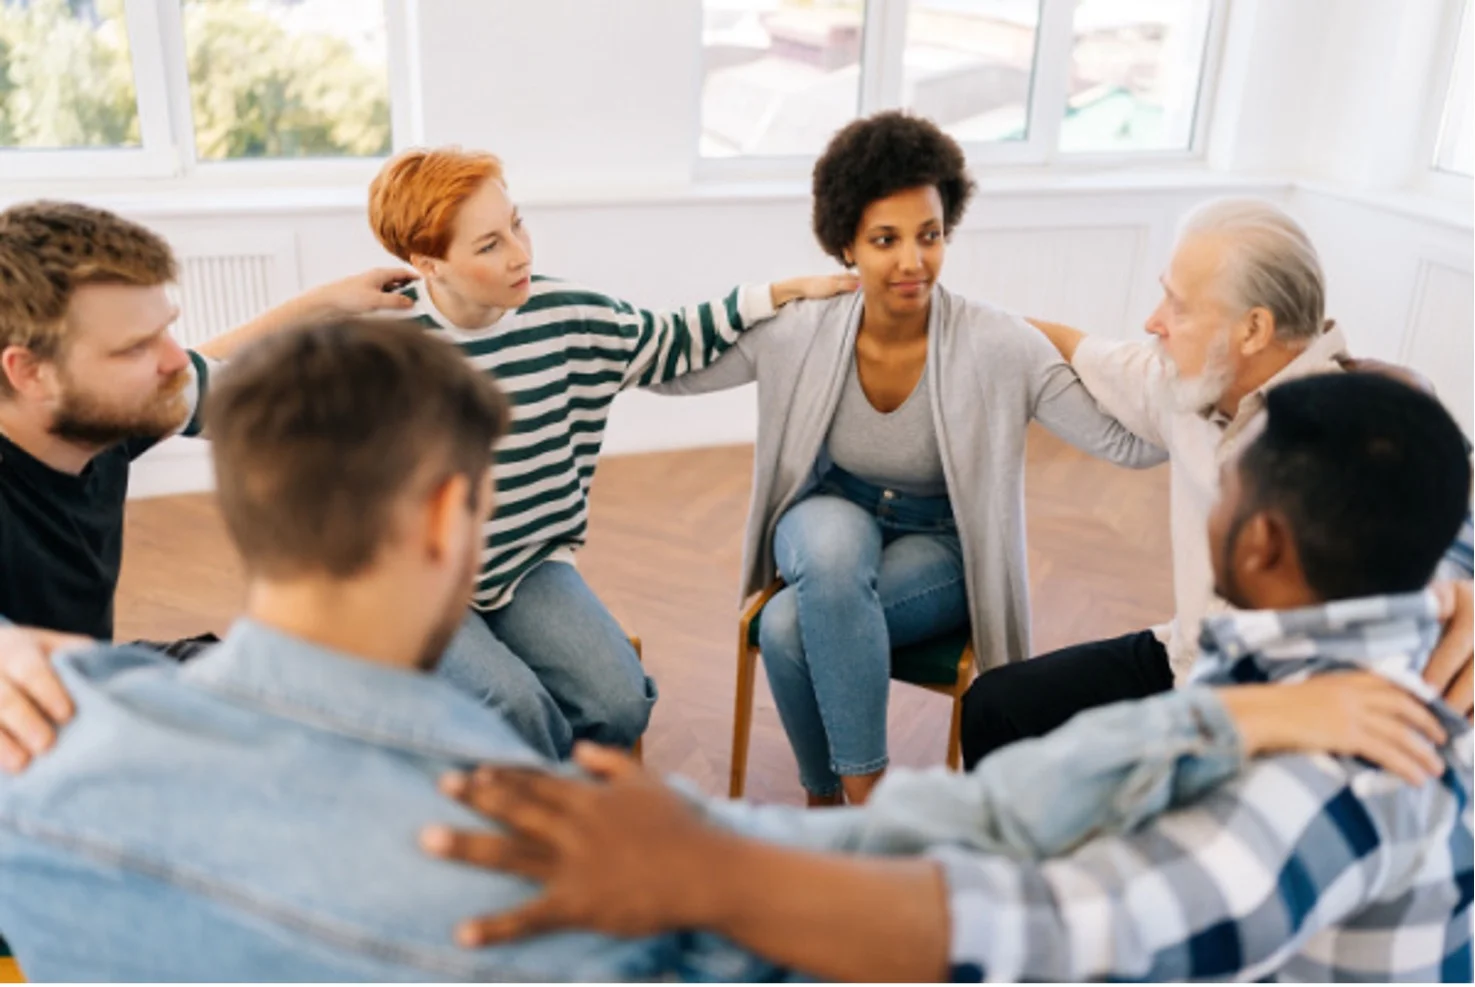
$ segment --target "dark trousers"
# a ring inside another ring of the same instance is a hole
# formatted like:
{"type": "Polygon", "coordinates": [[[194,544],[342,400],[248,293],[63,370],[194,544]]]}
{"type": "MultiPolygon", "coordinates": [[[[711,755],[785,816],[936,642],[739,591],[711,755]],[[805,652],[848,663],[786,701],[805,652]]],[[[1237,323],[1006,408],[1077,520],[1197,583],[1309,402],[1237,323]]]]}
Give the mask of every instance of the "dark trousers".
{"type": "Polygon", "coordinates": [[[965,768],[970,770],[987,754],[1020,739],[1044,736],[1084,710],[1120,701],[1144,698],[1173,688],[1173,677],[1167,653],[1150,630],[1115,638],[1076,645],[984,673],[973,682],[963,700],[962,747],[965,768]]]}

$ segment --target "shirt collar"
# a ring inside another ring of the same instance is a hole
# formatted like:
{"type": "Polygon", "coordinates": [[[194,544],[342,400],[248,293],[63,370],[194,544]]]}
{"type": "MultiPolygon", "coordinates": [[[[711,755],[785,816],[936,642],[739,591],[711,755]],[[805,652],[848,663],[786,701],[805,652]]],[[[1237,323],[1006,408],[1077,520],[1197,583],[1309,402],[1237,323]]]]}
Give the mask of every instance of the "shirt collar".
{"type": "Polygon", "coordinates": [[[413,315],[420,315],[426,317],[439,329],[456,341],[476,341],[506,328],[505,321],[517,310],[508,310],[492,325],[476,330],[469,330],[458,327],[434,304],[425,281],[420,278],[400,290],[414,301],[413,315]]]}
{"type": "Polygon", "coordinates": [[[543,765],[543,761],[500,716],[433,675],[388,667],[322,647],[244,617],[236,622],[222,643],[182,668],[182,678],[234,701],[260,708],[276,716],[380,746],[393,747],[445,760],[543,765]]]}
{"type": "Polygon", "coordinates": [[[1200,637],[1201,658],[1194,680],[1220,684],[1296,680],[1324,671],[1357,667],[1385,677],[1430,703],[1437,697],[1420,675],[1441,631],[1438,601],[1431,592],[1343,600],[1294,610],[1237,611],[1206,617],[1200,637]]]}
{"type": "Polygon", "coordinates": [[[1321,373],[1339,366],[1339,358],[1347,354],[1345,338],[1340,328],[1334,325],[1315,338],[1291,361],[1262,385],[1243,397],[1232,420],[1212,407],[1206,414],[1209,420],[1224,429],[1237,431],[1257,416],[1264,406],[1266,393],[1280,384],[1303,377],[1321,373]]]}

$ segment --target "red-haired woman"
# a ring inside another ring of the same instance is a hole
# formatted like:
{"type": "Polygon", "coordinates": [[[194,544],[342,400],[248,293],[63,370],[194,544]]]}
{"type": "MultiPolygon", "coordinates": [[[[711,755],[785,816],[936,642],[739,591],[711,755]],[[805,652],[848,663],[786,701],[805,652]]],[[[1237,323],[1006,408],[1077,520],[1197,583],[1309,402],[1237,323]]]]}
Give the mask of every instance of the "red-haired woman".
{"type": "Polygon", "coordinates": [[[533,274],[531,238],[505,186],[500,161],[491,154],[444,148],[407,151],[388,162],[369,188],[372,230],[387,250],[416,269],[422,278],[405,288],[421,321],[460,347],[472,363],[495,376],[514,402],[514,425],[497,450],[495,515],[487,523],[479,580],[469,617],[441,664],[441,674],[497,707],[533,744],[552,756],[565,757],[576,738],[629,747],[645,729],[657,693],[623,631],[574,568],[574,552],[586,540],[589,490],[611,405],[620,390],[661,383],[705,366],[735,343],[738,335],[793,298],[827,296],[854,286],[848,276],[823,277],[736,288],[722,299],[670,312],[648,312],[602,293],[533,274]]]}

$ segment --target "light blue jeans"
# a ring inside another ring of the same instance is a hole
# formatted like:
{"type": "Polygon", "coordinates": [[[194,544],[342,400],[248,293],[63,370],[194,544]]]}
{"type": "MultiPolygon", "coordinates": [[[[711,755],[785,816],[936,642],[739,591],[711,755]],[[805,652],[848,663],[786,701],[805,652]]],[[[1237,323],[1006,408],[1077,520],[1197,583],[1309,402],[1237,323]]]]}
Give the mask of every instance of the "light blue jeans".
{"type": "Polygon", "coordinates": [[[841,775],[865,775],[882,769],[888,764],[886,730],[891,650],[953,630],[969,620],[963,561],[948,498],[911,497],[875,486],[833,467],[815,493],[789,508],[775,529],[774,546],[778,572],[788,585],[769,602],[762,614],[759,643],[775,702],[798,763],[801,782],[809,793],[825,797],[839,791],[841,775]]]}
{"type": "Polygon", "coordinates": [[[647,676],[626,634],[572,565],[560,562],[542,562],[525,577],[508,606],[488,612],[469,611],[435,673],[499,712],[539,753],[556,760],[567,759],[576,738],[609,745],[630,748],[645,730],[658,693],[654,681],[647,676]]]}

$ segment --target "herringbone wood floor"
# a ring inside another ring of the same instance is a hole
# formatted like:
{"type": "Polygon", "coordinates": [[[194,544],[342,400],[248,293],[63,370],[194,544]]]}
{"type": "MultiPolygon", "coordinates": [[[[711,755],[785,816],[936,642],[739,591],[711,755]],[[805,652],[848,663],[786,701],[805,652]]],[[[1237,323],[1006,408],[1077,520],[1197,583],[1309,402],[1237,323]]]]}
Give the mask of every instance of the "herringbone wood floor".
{"type": "MultiPolygon", "coordinates": [[[[750,478],[750,446],[610,458],[602,463],[594,486],[590,543],[580,556],[581,571],[618,617],[643,639],[646,663],[659,682],[661,694],[645,744],[646,761],[655,771],[683,773],[713,793],[725,793],[732,726],[738,573],[750,478]]],[[[1090,459],[1037,429],[1031,436],[1028,460],[1029,551],[1036,651],[1142,628],[1167,617],[1171,610],[1166,471],[1128,472],[1090,459]]],[[[209,629],[222,633],[241,603],[242,578],[211,496],[197,495],[136,501],[129,505],[123,569],[117,604],[118,639],[182,637],[209,629]]],[[[950,706],[946,699],[902,685],[893,685],[889,729],[893,763],[920,766],[942,762],[950,706]]],[[[761,675],[748,780],[750,798],[796,803],[802,800],[791,756],[761,675]]]]}

